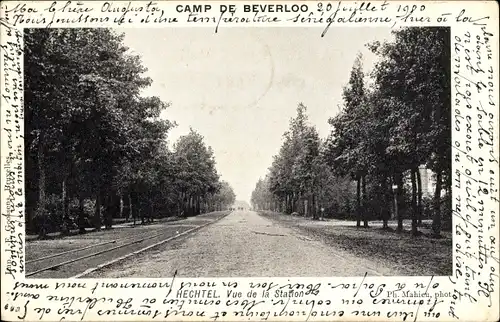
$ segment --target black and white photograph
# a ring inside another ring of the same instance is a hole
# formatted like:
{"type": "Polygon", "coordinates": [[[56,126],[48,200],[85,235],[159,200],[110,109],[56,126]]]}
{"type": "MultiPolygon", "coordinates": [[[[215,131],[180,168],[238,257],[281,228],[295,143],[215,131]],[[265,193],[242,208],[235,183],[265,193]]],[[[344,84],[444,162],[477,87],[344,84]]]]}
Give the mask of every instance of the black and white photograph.
{"type": "Polygon", "coordinates": [[[452,274],[452,128],[450,27],[361,27],[334,27],[322,38],[320,28],[224,28],[215,33],[211,28],[24,28],[24,83],[26,278],[136,278],[199,277],[289,277],[398,276],[447,276],[452,274]]]}

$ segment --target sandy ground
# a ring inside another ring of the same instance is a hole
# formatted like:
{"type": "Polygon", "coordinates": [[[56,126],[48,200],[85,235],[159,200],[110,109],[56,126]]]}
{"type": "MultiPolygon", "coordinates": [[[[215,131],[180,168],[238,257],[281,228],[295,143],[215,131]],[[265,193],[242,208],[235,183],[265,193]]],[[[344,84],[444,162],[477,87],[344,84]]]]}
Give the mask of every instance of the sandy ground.
{"type": "Polygon", "coordinates": [[[271,277],[284,276],[310,277],[319,276],[360,276],[365,274],[372,275],[398,275],[399,272],[380,263],[355,256],[338,248],[327,245],[321,241],[263,217],[252,211],[237,211],[185,238],[174,241],[156,250],[126,260],[88,277],[104,277],[108,278],[127,277],[148,277],[155,278],[172,276],[177,269],[178,276],[191,277],[246,277],[267,276],[271,277]]]}

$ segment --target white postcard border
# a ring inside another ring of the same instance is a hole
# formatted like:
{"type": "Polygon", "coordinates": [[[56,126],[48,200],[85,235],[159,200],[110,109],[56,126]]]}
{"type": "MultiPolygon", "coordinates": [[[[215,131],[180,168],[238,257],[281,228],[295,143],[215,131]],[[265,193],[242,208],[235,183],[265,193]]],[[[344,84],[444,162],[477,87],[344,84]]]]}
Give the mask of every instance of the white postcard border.
{"type": "Polygon", "coordinates": [[[359,9],[360,2],[252,2],[234,1],[212,2],[117,2],[93,1],[23,2],[7,1],[1,3],[1,95],[1,154],[2,295],[1,320],[84,320],[92,321],[115,320],[204,320],[233,321],[237,320],[322,321],[396,320],[411,321],[492,321],[498,319],[499,310],[498,179],[498,103],[498,5],[494,2],[465,1],[433,2],[371,2],[361,16],[374,19],[361,22],[349,19],[355,7],[359,9]],[[334,32],[336,27],[355,27],[361,25],[398,27],[405,26],[451,26],[453,162],[453,201],[454,217],[453,240],[453,276],[393,277],[270,278],[129,279],[111,280],[40,280],[24,278],[24,222],[23,97],[23,63],[22,40],[23,28],[112,27],[156,28],[191,27],[213,28],[214,33],[233,27],[317,27],[319,37],[326,32],[334,32]],[[214,289],[221,298],[190,302],[177,298],[178,292],[191,292],[214,289]],[[299,12],[306,4],[305,22],[293,21],[298,13],[270,13],[270,4],[297,5],[299,12]],[[431,293],[429,300],[415,296],[415,303],[391,303],[390,292],[431,293]],[[193,22],[194,16],[180,10],[194,4],[210,5],[210,10],[196,14],[209,17],[206,22],[193,22]],[[466,197],[470,191],[484,202],[484,215],[466,209],[466,197]],[[272,297],[272,292],[278,289],[301,291],[295,301],[281,301],[272,297]],[[268,5],[264,13],[245,12],[245,5],[268,5]],[[477,64],[480,55],[483,73],[474,73],[466,65],[477,64]],[[484,158],[481,166],[466,159],[468,155],[484,158]],[[120,8],[142,7],[142,11],[124,11],[120,8]],[[482,233],[471,225],[483,224],[482,233]],[[340,5],[353,10],[335,11],[340,5]],[[230,17],[239,17],[238,21],[227,22],[230,17]],[[335,15],[331,23],[326,19],[335,15]],[[475,253],[468,258],[468,251],[475,253]],[[81,16],[90,15],[86,20],[81,16]]]}

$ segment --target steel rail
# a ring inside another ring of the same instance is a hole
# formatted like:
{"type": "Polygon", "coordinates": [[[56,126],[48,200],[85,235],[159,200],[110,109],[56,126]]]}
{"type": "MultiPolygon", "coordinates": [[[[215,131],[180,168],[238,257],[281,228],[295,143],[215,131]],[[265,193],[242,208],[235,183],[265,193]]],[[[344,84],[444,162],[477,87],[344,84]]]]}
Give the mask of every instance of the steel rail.
{"type": "Polygon", "coordinates": [[[66,261],[47,267],[28,273],[25,274],[26,277],[38,274],[45,271],[54,269],[71,263],[102,254],[108,252],[121,248],[142,242],[146,240],[152,239],[161,235],[165,233],[159,233],[159,234],[136,240],[132,242],[121,245],[103,250],[95,253],[90,254],[73,259],[66,261]]]}

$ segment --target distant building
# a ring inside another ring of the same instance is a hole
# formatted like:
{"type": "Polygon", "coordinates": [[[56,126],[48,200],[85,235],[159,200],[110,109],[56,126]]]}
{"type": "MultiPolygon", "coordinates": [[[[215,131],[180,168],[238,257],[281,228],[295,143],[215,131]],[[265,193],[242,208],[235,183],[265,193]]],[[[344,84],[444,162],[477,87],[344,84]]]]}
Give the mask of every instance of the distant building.
{"type": "Polygon", "coordinates": [[[235,201],[235,202],[230,208],[230,210],[236,210],[247,211],[251,209],[251,206],[245,201],[235,201]]]}
{"type": "MultiPolygon", "coordinates": [[[[422,191],[422,195],[425,199],[425,197],[432,198],[434,194],[436,185],[434,172],[423,165],[419,167],[420,176],[422,185],[421,187],[422,191]]],[[[411,189],[411,174],[408,170],[404,178],[405,187],[410,191],[411,189]]]]}
{"type": "Polygon", "coordinates": [[[425,196],[432,197],[434,193],[436,185],[434,174],[431,170],[422,165],[419,168],[421,178],[422,186],[422,195],[425,196]]]}

